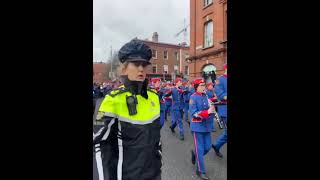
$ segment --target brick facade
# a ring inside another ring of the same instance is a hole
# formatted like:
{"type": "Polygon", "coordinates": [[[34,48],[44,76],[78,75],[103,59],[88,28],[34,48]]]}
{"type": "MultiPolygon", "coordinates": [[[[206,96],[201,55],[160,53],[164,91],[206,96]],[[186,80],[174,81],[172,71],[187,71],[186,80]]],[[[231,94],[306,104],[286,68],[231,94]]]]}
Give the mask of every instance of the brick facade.
{"type": "Polygon", "coordinates": [[[143,40],[153,51],[156,51],[156,57],[154,57],[150,60],[151,64],[151,65],[148,70],[147,75],[149,77],[159,77],[166,80],[170,80],[174,79],[174,76],[179,77],[188,78],[188,74],[185,74],[185,68],[187,65],[189,69],[188,63],[185,60],[188,55],[189,51],[189,47],[185,46],[185,44],[178,44],[178,45],[159,42],[156,40],[158,40],[158,36],[155,32],[153,36],[153,37],[153,41],[143,40]],[[164,73],[164,65],[168,65],[168,70],[167,74],[164,73]],[[167,59],[164,58],[164,51],[167,51],[167,59]],[[156,65],[156,71],[154,74],[152,67],[156,65]],[[174,67],[175,66],[177,66],[177,71],[175,73],[174,67]],[[155,33],[157,37],[154,37],[155,33]],[[174,72],[176,75],[173,75],[174,72]],[[178,56],[178,60],[177,58],[176,56],[178,56]]]}
{"type": "Polygon", "coordinates": [[[202,69],[208,64],[212,64],[216,67],[216,71],[217,75],[223,74],[223,64],[227,62],[227,0],[212,0],[212,3],[204,7],[204,0],[190,0],[190,48],[189,52],[190,56],[186,59],[189,63],[190,75],[191,80],[197,77],[201,77],[202,69]],[[209,47],[204,47],[205,35],[204,36],[205,28],[205,24],[212,21],[213,27],[213,45],[209,47]]]}
{"type": "Polygon", "coordinates": [[[93,64],[93,71],[94,73],[93,78],[93,82],[96,82],[101,83],[105,82],[109,80],[109,74],[108,74],[110,70],[110,64],[105,63],[101,62],[96,63],[95,61],[93,64]]]}

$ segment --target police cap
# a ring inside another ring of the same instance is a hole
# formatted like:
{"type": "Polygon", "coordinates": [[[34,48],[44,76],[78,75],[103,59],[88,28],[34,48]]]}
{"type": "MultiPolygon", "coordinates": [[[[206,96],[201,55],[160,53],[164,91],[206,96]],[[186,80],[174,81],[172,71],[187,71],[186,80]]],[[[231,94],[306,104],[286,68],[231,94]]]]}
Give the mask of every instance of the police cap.
{"type": "Polygon", "coordinates": [[[121,63],[128,62],[142,61],[147,63],[150,64],[150,62],[149,62],[152,56],[152,52],[149,46],[147,45],[142,41],[137,39],[134,39],[132,40],[121,47],[118,54],[119,59],[121,63]]]}

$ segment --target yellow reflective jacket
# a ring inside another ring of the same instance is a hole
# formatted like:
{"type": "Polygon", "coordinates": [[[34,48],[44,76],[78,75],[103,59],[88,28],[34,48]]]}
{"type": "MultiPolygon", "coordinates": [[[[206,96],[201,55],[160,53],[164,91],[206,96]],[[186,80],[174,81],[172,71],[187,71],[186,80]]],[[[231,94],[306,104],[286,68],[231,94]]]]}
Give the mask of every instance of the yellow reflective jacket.
{"type": "Polygon", "coordinates": [[[94,136],[94,143],[96,147],[96,155],[101,156],[104,171],[108,173],[110,179],[120,179],[124,180],[128,179],[133,180],[142,180],[153,179],[161,173],[161,155],[160,132],[160,104],[157,93],[151,90],[147,90],[148,98],[146,99],[140,95],[136,95],[137,101],[137,114],[129,116],[129,113],[125,97],[133,95],[123,87],[120,88],[112,91],[106,95],[99,109],[99,116],[104,117],[99,120],[105,121],[105,126],[98,131],[94,136]]]}

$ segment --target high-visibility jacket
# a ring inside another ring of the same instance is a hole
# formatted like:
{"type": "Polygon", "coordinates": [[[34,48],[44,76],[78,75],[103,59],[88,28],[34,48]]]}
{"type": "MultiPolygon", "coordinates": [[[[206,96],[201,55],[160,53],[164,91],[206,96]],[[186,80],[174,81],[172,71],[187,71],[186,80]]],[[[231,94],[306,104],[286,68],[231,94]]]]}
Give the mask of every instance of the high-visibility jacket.
{"type": "Polygon", "coordinates": [[[147,99],[140,95],[136,95],[137,101],[136,108],[138,113],[134,115],[129,115],[126,99],[127,96],[133,95],[123,87],[120,88],[112,91],[106,95],[99,109],[98,118],[102,116],[101,120],[105,121],[105,126],[95,133],[93,139],[95,147],[97,166],[100,179],[107,179],[105,174],[108,174],[110,180],[145,180],[154,179],[160,175],[162,163],[161,162],[160,124],[160,105],[157,93],[151,90],[147,91],[148,97],[147,99]]]}

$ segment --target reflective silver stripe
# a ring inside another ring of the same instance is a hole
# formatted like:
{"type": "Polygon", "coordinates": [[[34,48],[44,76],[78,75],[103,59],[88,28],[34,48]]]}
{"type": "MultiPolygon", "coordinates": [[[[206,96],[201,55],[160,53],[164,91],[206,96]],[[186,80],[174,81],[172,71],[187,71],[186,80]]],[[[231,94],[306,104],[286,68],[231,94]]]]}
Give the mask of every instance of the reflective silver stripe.
{"type": "Polygon", "coordinates": [[[118,115],[113,113],[107,112],[105,112],[104,115],[105,116],[117,118],[118,116],[118,115]]]}
{"type": "Polygon", "coordinates": [[[106,140],[108,137],[110,133],[111,127],[114,123],[115,122],[115,118],[113,118],[108,125],[108,127],[107,131],[104,135],[102,139],[102,140],[106,140]]]}
{"type": "MultiPolygon", "coordinates": [[[[100,144],[96,144],[95,146],[96,152],[96,160],[99,177],[99,180],[104,180],[103,166],[102,163],[100,147],[100,144]]],[[[113,118],[108,125],[108,128],[102,139],[102,140],[106,140],[108,137],[110,133],[111,127],[114,123],[115,122],[115,118],[113,118]]],[[[97,134],[94,134],[94,139],[101,134],[101,132],[104,128],[105,127],[101,128],[97,134]]]]}
{"type": "Polygon", "coordinates": [[[96,144],[95,147],[95,152],[98,153],[96,152],[101,151],[100,146],[100,144],[96,144]]]}
{"type": "MultiPolygon", "coordinates": [[[[123,149],[122,138],[121,140],[118,136],[118,142],[119,156],[118,160],[117,173],[117,178],[118,180],[122,180],[122,171],[123,155],[123,149]]],[[[121,138],[121,124],[119,120],[118,122],[118,127],[119,131],[118,132],[121,138]]]]}
{"type": "Polygon", "coordinates": [[[133,119],[126,118],[113,113],[112,113],[107,112],[103,114],[106,116],[111,117],[118,118],[118,120],[125,122],[131,123],[134,124],[148,124],[152,123],[152,122],[160,117],[160,114],[158,114],[149,120],[143,121],[131,120],[133,119]]]}
{"type": "MultiPolygon", "coordinates": [[[[98,151],[95,155],[96,155],[96,161],[97,167],[99,178],[99,180],[104,180],[104,176],[102,162],[101,155],[101,151],[95,150],[98,151]]],[[[96,149],[98,148],[96,144],[96,149]]]]}
{"type": "Polygon", "coordinates": [[[100,128],[98,132],[95,134],[93,132],[93,140],[98,136],[100,135],[102,131],[105,127],[101,127],[103,128],[100,128]]]}
{"type": "Polygon", "coordinates": [[[121,121],[130,123],[135,124],[141,124],[141,125],[145,124],[149,124],[151,123],[160,117],[160,114],[159,114],[155,116],[149,120],[145,121],[139,121],[126,118],[120,116],[117,118],[121,121]]]}

